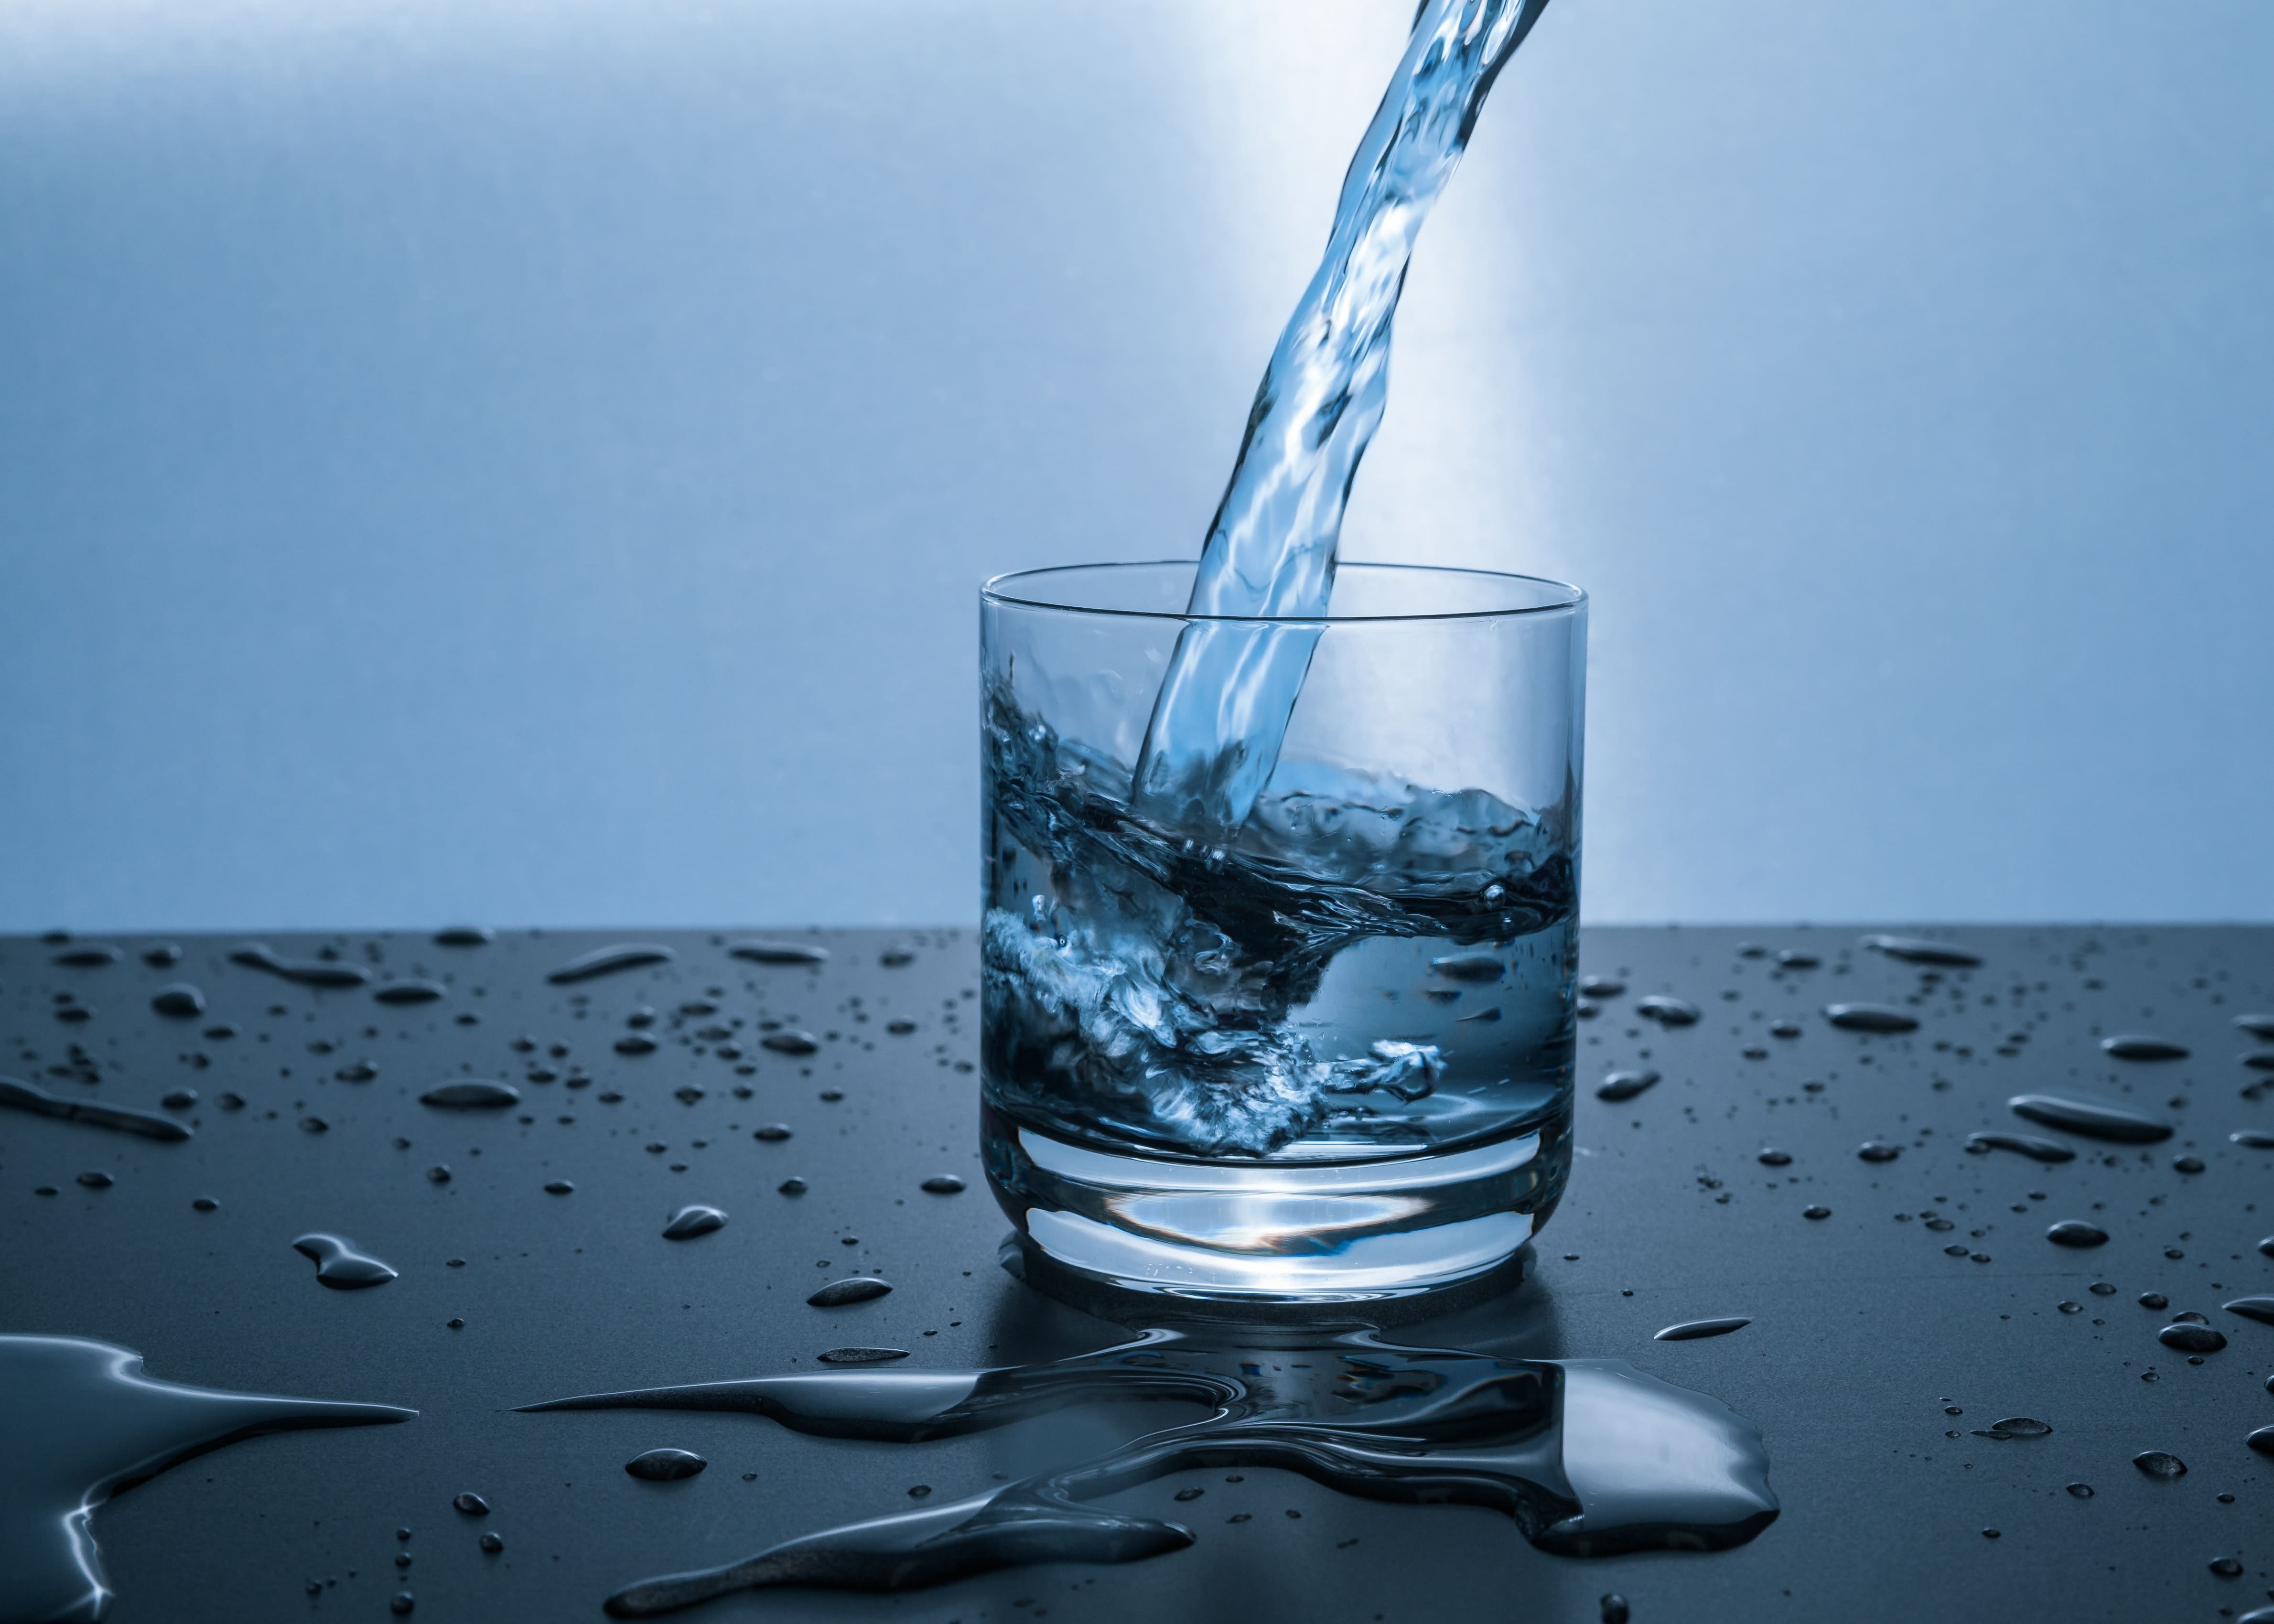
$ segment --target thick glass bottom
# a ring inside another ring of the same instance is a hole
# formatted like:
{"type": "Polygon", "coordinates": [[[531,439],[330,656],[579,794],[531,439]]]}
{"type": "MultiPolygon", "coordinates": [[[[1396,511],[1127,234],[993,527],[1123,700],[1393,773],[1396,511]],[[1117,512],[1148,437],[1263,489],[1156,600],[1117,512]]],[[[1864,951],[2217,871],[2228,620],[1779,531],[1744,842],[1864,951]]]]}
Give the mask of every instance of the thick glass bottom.
{"type": "Polygon", "coordinates": [[[1569,1176],[1569,1105],[1514,1133],[1455,1150],[1352,1163],[1173,1160],[1080,1146],[983,1106],[983,1148],[990,1186],[1026,1244],[1060,1269],[1128,1292],[1224,1302],[1314,1304],[1379,1302],[1446,1291],[1509,1265],[1552,1212],[1569,1176]]]}

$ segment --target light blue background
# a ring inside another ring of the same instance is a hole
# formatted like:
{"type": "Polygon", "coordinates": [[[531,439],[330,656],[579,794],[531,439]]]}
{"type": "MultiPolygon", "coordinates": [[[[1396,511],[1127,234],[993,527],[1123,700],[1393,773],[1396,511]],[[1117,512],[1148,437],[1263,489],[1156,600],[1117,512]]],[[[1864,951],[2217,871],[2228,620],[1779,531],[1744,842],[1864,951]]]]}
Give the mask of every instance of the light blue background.
{"type": "MultiPolygon", "coordinates": [[[[998,569],[1103,557],[1190,555],[1210,512],[1267,349],[1321,240],[1343,163],[1396,56],[1410,0],[18,0],[0,11],[0,929],[960,920],[975,912],[975,586],[998,569]]],[[[1410,279],[1387,426],[1359,483],[1348,554],[1516,568],[1580,582],[1594,594],[1586,904],[1600,921],[2274,917],[2274,8],[2262,0],[1557,1],[1502,83],[1410,279]]]]}

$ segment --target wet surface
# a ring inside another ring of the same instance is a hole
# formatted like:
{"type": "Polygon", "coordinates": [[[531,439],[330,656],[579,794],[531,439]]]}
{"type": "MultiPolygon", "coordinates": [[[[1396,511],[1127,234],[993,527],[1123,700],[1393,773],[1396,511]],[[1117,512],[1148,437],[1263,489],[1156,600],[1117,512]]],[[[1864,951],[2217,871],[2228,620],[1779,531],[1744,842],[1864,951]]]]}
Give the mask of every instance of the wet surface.
{"type": "MultiPolygon", "coordinates": [[[[380,1615],[407,1589],[420,1619],[587,1618],[644,1579],[719,1568],[835,1527],[961,1505],[1204,1417],[1199,1405],[1082,1403],[924,1443],[812,1436],[752,1414],[625,1410],[523,1416],[508,1408],[546,1397],[809,1372],[871,1379],[1044,1365],[1126,1343],[1132,1331],[1040,1298],[995,1266],[1005,1221],[983,1192],[975,1149],[975,953],[968,935],[840,931],[779,940],[832,950],[820,966],[735,957],[748,936],[516,933],[456,947],[412,933],[264,938],[279,963],[361,969],[316,985],[229,959],[244,938],[185,938],[162,965],[134,937],[94,968],[54,964],[74,943],[0,941],[0,1069],[58,1098],[177,1117],[196,1137],[170,1144],[30,1112],[0,1111],[0,1331],[88,1337],[140,1350],[164,1376],[226,1388],[385,1401],[422,1412],[410,1425],[269,1437],[154,1477],[94,1516],[121,1620],[380,1615]],[[399,1272],[381,1290],[320,1290],[294,1240],[344,1236],[399,1272]],[[674,955],[556,984],[548,974],[628,939],[674,955]],[[504,1080],[519,1097],[493,1109],[435,1109],[420,1096],[455,1083],[504,1080]],[[644,1483],[624,1463],[666,1447],[708,1461],[699,1477],[644,1483]],[[689,1243],[663,1238],[667,1216],[705,1205],[734,1221],[689,1243]],[[196,1023],[151,1008],[159,989],[189,981],[208,1005],[196,1023]],[[809,1306],[827,1286],[889,1280],[891,1293],[809,1306]],[[415,981],[445,996],[390,1004],[374,989],[415,981]],[[764,1048],[775,1032],[808,1038],[809,1053],[764,1048]],[[487,1516],[451,1508],[477,1486],[487,1516]]],[[[2216,1618],[2265,1594],[2273,1461],[2248,1440],[2274,1422],[2274,1328],[2240,1304],[2274,1295],[2274,1200],[2263,1185],[2274,1101],[2247,1094],[2236,1017],[2274,1008],[2274,931],[1937,931],[1981,966],[1927,963],[1864,947],[1856,930],[1590,931],[1582,970],[1625,985],[1581,1031],[1582,1076],[1655,1070],[1657,1086],[1623,1101],[1579,1100],[1574,1183],[1517,1293],[1384,1340],[1518,1361],[1619,1360],[1758,1425],[1781,1516],[1737,1549],[1572,1558],[1535,1549],[1504,1510],[1368,1500],[1274,1465],[1185,1465],[1089,1503],[1136,1524],[1189,1530],[1187,1547],[1118,1566],[1028,1566],[892,1597],[794,1590],[737,1592],[680,1616],[704,1620],[1408,1620],[1593,1619],[1607,1595],[1652,1620],[1990,1616],[2216,1618]],[[2160,1144],[2091,1137],[2007,1109],[2031,1093],[2108,1101],[2172,1131],[2160,1144]],[[1901,1010],[1920,1024],[1901,1034],[1834,1028],[1831,1004],[1901,1010]],[[2191,1051],[2183,1060],[2115,1057],[2102,1040],[2147,1032],[2191,1051]],[[2110,1237],[2088,1250],[2047,1244],[2048,1227],[2074,1220],[2110,1237]],[[1743,1314],[1739,1334],[1654,1341],[1659,1331],[1743,1314]],[[1653,995],[1698,1011],[1686,1026],[1637,1017],[1653,995]],[[1975,1134],[2059,1145],[2070,1159],[2045,1162],[1975,1134]]]]}

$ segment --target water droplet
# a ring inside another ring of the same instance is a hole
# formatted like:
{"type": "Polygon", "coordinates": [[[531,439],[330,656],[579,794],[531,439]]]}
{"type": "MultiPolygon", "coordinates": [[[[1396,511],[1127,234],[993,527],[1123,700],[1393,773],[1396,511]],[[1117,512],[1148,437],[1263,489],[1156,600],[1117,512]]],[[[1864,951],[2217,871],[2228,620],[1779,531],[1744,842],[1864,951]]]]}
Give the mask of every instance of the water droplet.
{"type": "Polygon", "coordinates": [[[1757,1159],[1761,1164],[1773,1167],[1783,1167],[1790,1164],[1793,1159],[1789,1154],[1780,1149],[1764,1148],[1758,1154],[1757,1159]]]}
{"type": "Polygon", "coordinates": [[[809,1033],[799,1031],[783,1031],[764,1034],[760,1041],[763,1047],[774,1052],[793,1056],[806,1056],[817,1052],[820,1043],[809,1033]]]}
{"type": "Polygon", "coordinates": [[[1814,1221],[1820,1221],[1832,1215],[1830,1208],[1819,1205],[1806,1207],[1802,1214],[1804,1218],[1814,1221]]]}
{"type": "Polygon", "coordinates": [[[2175,1171],[2187,1175],[2200,1174],[2205,1170],[2205,1164],[2197,1157],[2191,1155],[2181,1155],[2174,1159],[2172,1164],[2175,1171]]]}
{"type": "Polygon", "coordinates": [[[1868,1162],[1885,1163],[1897,1159],[1901,1153],[1899,1147],[1887,1142],[1868,1140],[1859,1147],[1857,1153],[1859,1158],[1868,1162]]]}
{"type": "Polygon", "coordinates": [[[495,934],[490,928],[467,925],[443,928],[435,933],[433,939],[438,945],[457,948],[470,948],[486,945],[493,941],[495,934]]]}
{"type": "Polygon", "coordinates": [[[783,1181],[778,1187],[778,1192],[786,1196],[800,1196],[805,1193],[809,1187],[805,1180],[796,1177],[792,1177],[783,1181]]]}
{"type": "Polygon", "coordinates": [[[657,1482],[675,1481],[697,1475],[705,1469],[708,1462],[704,1458],[688,1451],[674,1448],[659,1448],[645,1452],[625,1464],[627,1474],[645,1481],[657,1482]]]}
{"type": "Polygon", "coordinates": [[[1751,1323],[1750,1318],[1735,1317],[1702,1320],[1679,1323],[1668,1327],[1655,1334],[1653,1341],[1671,1342],[1714,1337],[1732,1333],[1751,1323]]]}
{"type": "Polygon", "coordinates": [[[193,1209],[201,1213],[208,1213],[217,1210],[220,1204],[216,1199],[209,1197],[200,1197],[193,1199],[192,1203],[193,1209]]]}
{"type": "Polygon", "coordinates": [[[183,956],[182,949],[177,944],[169,943],[155,944],[146,949],[141,955],[143,962],[153,968],[166,968],[178,963],[183,956]]]}
{"type": "Polygon", "coordinates": [[[792,1131],[785,1124],[775,1123],[762,1125],[754,1132],[753,1137],[759,1141],[778,1142],[786,1140],[792,1137],[792,1131]]]}
{"type": "Polygon", "coordinates": [[[1630,1610],[1624,1598],[1617,1593],[1605,1593],[1599,1600],[1600,1617],[1602,1624],[1629,1624],[1630,1610]]]}
{"type": "Polygon", "coordinates": [[[1633,1099],[1661,1080],[1660,1073],[1653,1070],[1620,1071],[1610,1072],[1595,1091],[1596,1098],[1615,1103],[1633,1099]]]}
{"type": "Polygon", "coordinates": [[[315,1116],[305,1116],[299,1119],[298,1125],[303,1132],[312,1134],[319,1134],[328,1132],[329,1124],[326,1120],[315,1116]]]}
{"type": "Polygon", "coordinates": [[[2096,1282],[2088,1286],[2088,1290],[2096,1296],[2113,1296],[2119,1289],[2111,1282],[2096,1282]]]}
{"type": "Polygon", "coordinates": [[[571,984],[628,969],[667,962],[676,958],[673,949],[653,944],[619,944],[595,949],[573,959],[551,972],[546,979],[553,984],[571,984]]]}
{"type": "Polygon", "coordinates": [[[880,1277],[857,1276],[834,1282],[814,1292],[807,1300],[809,1305],[829,1308],[866,1302],[885,1296],[893,1288],[880,1277]]]}
{"type": "Polygon", "coordinates": [[[466,1079],[444,1084],[431,1089],[420,1096],[421,1102],[433,1108],[463,1110],[505,1109],[517,1103],[520,1098],[517,1089],[508,1084],[488,1079],[466,1079]]]}
{"type": "Polygon", "coordinates": [[[2050,1436],[2054,1429],[2050,1425],[2030,1417],[2016,1417],[1999,1420],[1992,1424],[1990,1427],[1977,1430],[1974,1435],[2001,1440],[2050,1436]]]}
{"type": "Polygon", "coordinates": [[[2074,1482],[2066,1485],[2067,1492],[2074,1498],[2082,1500],[2094,1498],[2095,1492],[2090,1485],[2081,1482],[2074,1482]]]}
{"type": "Polygon", "coordinates": [[[2172,1314],[2172,1319],[2176,1322],[2202,1326],[2207,1326],[2210,1322],[2207,1316],[2200,1312],[2190,1311],[2172,1314]]]}
{"type": "Polygon", "coordinates": [[[1654,1020],[1668,1027],[1685,1026],[1700,1019],[1700,1012],[1695,1005],[1681,998],[1667,995],[1650,995],[1638,1000],[1636,1012],[1644,1018],[1654,1020]]]}
{"type": "Polygon", "coordinates": [[[726,951],[733,956],[750,962],[775,965],[819,966],[829,959],[829,950],[818,945],[773,941],[749,940],[730,944],[726,951]]]}
{"type": "Polygon", "coordinates": [[[1821,962],[1818,956],[1800,950],[1786,949],[1779,951],[1775,957],[1780,966],[1790,969],[1807,969],[1818,967],[1821,962]]]}
{"type": "Polygon", "coordinates": [[[288,960],[280,957],[264,944],[249,944],[230,951],[230,961],[240,966],[258,969],[297,983],[319,988],[351,988],[363,986],[372,979],[369,972],[358,966],[335,959],[288,960]]]}
{"type": "Polygon", "coordinates": [[[15,1079],[0,1077],[0,1105],[34,1114],[162,1140],[182,1142],[193,1137],[190,1127],[159,1114],[54,1095],[31,1084],[15,1079]]]}
{"type": "Polygon", "coordinates": [[[316,1277],[324,1285],[340,1289],[354,1289],[379,1286],[397,1277],[397,1272],[377,1258],[361,1252],[346,1238],[328,1233],[313,1232],[299,1237],[291,1243],[294,1249],[317,1263],[316,1277]]]}
{"type": "Polygon", "coordinates": [[[116,1182],[110,1174],[98,1169],[79,1173],[75,1181],[84,1187],[91,1189],[106,1189],[111,1187],[116,1182]]]}
{"type": "Polygon", "coordinates": [[[2230,1557],[2223,1557],[2211,1560],[2208,1565],[2210,1572],[2223,1578],[2233,1578],[2240,1576],[2245,1570],[2242,1562],[2230,1557]]]}
{"type": "Polygon", "coordinates": [[[1431,959],[1430,966],[1434,973],[1447,979],[1466,982],[1491,982],[1502,979],[1507,971],[1505,962],[1494,953],[1482,950],[1472,950],[1431,959]]]}
{"type": "Polygon", "coordinates": [[[450,1169],[445,1164],[435,1164],[429,1167],[426,1170],[425,1176],[430,1182],[440,1184],[450,1182],[452,1176],[450,1169]]]}
{"type": "Polygon", "coordinates": [[[456,1510],[470,1516],[480,1517],[489,1515],[491,1507],[483,1496],[471,1492],[464,1492],[455,1496],[451,1503],[456,1510]]]}
{"type": "Polygon", "coordinates": [[[847,1347],[830,1350],[817,1356],[821,1362],[834,1365],[870,1365],[892,1362],[909,1357],[907,1350],[881,1348],[847,1347]]]}
{"type": "Polygon", "coordinates": [[[1948,944],[1926,939],[1893,935],[1876,934],[1863,936],[1863,944],[1889,956],[1911,962],[1959,967],[1978,966],[1982,961],[1978,955],[1948,944]]]}
{"type": "Polygon", "coordinates": [[[569,1180],[555,1179],[544,1184],[543,1189],[547,1193],[558,1196],[566,1195],[574,1192],[575,1185],[569,1180]]]}
{"type": "Polygon", "coordinates": [[[89,944],[72,947],[52,956],[52,962],[57,966],[81,968],[102,967],[117,963],[124,956],[117,947],[104,944],[89,944]]]}
{"type": "Polygon", "coordinates": [[[435,1001],[447,996],[447,989],[440,983],[427,980],[407,979],[384,984],[374,991],[373,997],[379,1002],[392,1005],[410,1005],[435,1001]]]}
{"type": "Polygon", "coordinates": [[[632,1057],[653,1053],[658,1046],[654,1039],[640,1033],[630,1033],[618,1039],[613,1046],[618,1054],[632,1057]]]}
{"type": "Polygon", "coordinates": [[[375,1079],[380,1074],[376,1065],[368,1061],[357,1061],[340,1068],[335,1074],[339,1080],[354,1084],[366,1083],[375,1079]]]}
{"type": "Polygon", "coordinates": [[[2264,1149],[2274,1148],[2274,1133],[2257,1130],[2244,1130],[2229,1134],[2230,1142],[2244,1147],[2264,1149]]]}
{"type": "Polygon", "coordinates": [[[2169,1301],[2164,1293],[2150,1291],[2141,1294],[2136,1300],[2141,1306],[2154,1311],[2161,1311],[2169,1307],[2169,1301]]]}
{"type": "Polygon", "coordinates": [[[672,1214],[662,1234],[664,1238],[682,1240],[710,1233],[720,1229],[727,1221],[727,1215],[721,1209],[704,1205],[689,1205],[680,1208],[672,1214]]]}
{"type": "Polygon", "coordinates": [[[1173,1497],[1176,1501],[1182,1503],[1187,1503],[1203,1497],[1205,1490],[1199,1487],[1187,1487],[1178,1492],[1173,1497]]]}
{"type": "Polygon", "coordinates": [[[2058,1312],[2066,1314],[2075,1314],[2082,1312],[2082,1304],[2069,1300],[2064,1300],[2057,1304],[2058,1312]]]}
{"type": "Polygon", "coordinates": [[[2157,1333],[2158,1341],[2167,1347],[2185,1353],[2205,1354],[2222,1350],[2226,1345],[2226,1339],[2221,1333],[2206,1326],[2185,1322],[2177,1322],[2166,1326],[2157,1333]]]}
{"type": "MultiPolygon", "coordinates": [[[[1581,978],[1577,989],[1583,996],[1597,999],[1607,999],[1621,996],[1626,989],[1624,982],[1611,977],[1591,975],[1581,978]]],[[[2270,1031],[2269,1035],[2274,1035],[2274,1031],[2270,1031]]]]}
{"type": "Polygon", "coordinates": [[[2173,1127],[2120,1102],[2078,1094],[2046,1092],[2015,1095],[2007,1101],[2009,1109],[2023,1117],[2048,1125],[2089,1137],[2127,1143],[2154,1143],[2171,1137],[2173,1127]]]}
{"type": "MultiPolygon", "coordinates": [[[[2263,1455],[2274,1455],[2274,1425],[2257,1429],[2248,1434],[2245,1440],[2248,1447],[2253,1450],[2263,1455]]],[[[2269,1391],[2274,1391],[2274,1377],[2269,1377],[2269,1391]]]]}
{"type": "Polygon", "coordinates": [[[152,1009],[160,1014],[177,1018],[192,1018],[205,1012],[206,1002],[203,993],[195,986],[186,983],[173,983],[159,989],[151,997],[152,1009]]]}
{"type": "Polygon", "coordinates": [[[2188,1469],[2180,1458],[2167,1452],[2150,1449],[2132,1456],[2132,1463],[2144,1474],[2159,1479],[2171,1480],[2185,1474],[2188,1469]]]}
{"type": "Polygon", "coordinates": [[[1977,1132],[1969,1135],[1967,1147],[1970,1150],[2007,1149],[2043,1162],[2056,1164],[2072,1161],[2076,1154],[2073,1148],[2058,1142],[2031,1135],[1990,1132],[1977,1132]]]}
{"type": "Polygon", "coordinates": [[[2053,1223],[2045,1230],[2045,1237],[2055,1244],[2073,1248],[2091,1248],[2105,1244],[2109,1237],[2105,1232],[2096,1226],[2080,1220],[2067,1220],[2053,1223]]]}
{"type": "Polygon", "coordinates": [[[960,1177],[953,1175],[939,1175],[924,1179],[919,1187],[925,1192],[942,1195],[959,1193],[966,1189],[965,1182],[960,1177]]]}
{"type": "Polygon", "coordinates": [[[1839,1003],[1826,1006],[1824,1012],[1831,1024],[1842,1029],[1884,1034],[1905,1033],[1916,1029],[1920,1023],[1916,1018],[1903,1011],[1890,1006],[1863,1003],[1839,1003]]]}
{"type": "Polygon", "coordinates": [[[2146,1034],[2127,1034],[2109,1036],[2101,1041],[2101,1049],[2112,1057],[2135,1061],[2186,1059],[2190,1052],[2187,1047],[2169,1039],[2146,1034]]]}
{"type": "Polygon", "coordinates": [[[501,1536],[494,1530],[486,1530],[479,1537],[478,1543],[479,1549],[486,1553],[494,1554],[501,1552],[504,1548],[504,1542],[501,1536]]]}
{"type": "Polygon", "coordinates": [[[409,1614],[415,1609],[415,1598],[412,1593],[406,1590],[396,1593],[390,1600],[390,1611],[398,1615],[409,1614]]]}

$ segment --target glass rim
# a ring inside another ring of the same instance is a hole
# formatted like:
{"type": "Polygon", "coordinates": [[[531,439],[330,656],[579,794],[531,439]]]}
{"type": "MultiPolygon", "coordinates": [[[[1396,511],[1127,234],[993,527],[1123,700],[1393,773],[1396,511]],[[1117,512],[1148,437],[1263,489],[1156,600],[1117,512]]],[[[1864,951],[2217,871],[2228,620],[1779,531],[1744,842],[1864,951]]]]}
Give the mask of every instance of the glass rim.
{"type": "Polygon", "coordinates": [[[1276,616],[1230,616],[1177,611],[1118,608],[1052,602],[1020,596],[1009,589],[1017,583],[1046,576],[1172,568],[1197,569],[1198,560],[1170,559],[1050,566],[1004,573],[987,579],[980,590],[984,603],[1072,615],[1092,615],[1163,621],[1293,626],[1319,626],[1515,618],[1536,615],[1570,614],[1588,603],[1585,590],[1547,577],[1469,567],[1352,560],[1337,565],[1337,571],[1375,571],[1414,575],[1464,575],[1549,588],[1562,596],[1555,601],[1521,606],[1379,614],[1334,614],[1276,616]]]}

